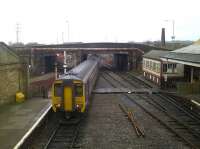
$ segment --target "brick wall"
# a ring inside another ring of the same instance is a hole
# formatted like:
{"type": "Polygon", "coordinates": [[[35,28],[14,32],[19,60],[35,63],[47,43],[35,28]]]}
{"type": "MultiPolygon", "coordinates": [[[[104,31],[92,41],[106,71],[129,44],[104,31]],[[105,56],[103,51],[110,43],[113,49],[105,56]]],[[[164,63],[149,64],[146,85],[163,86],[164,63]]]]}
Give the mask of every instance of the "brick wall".
{"type": "Polygon", "coordinates": [[[24,76],[24,74],[20,65],[18,64],[14,64],[12,65],[8,65],[0,66],[0,105],[6,103],[10,103],[15,101],[15,93],[20,90],[24,92],[25,92],[25,86],[26,82],[24,76]]]}
{"type": "Polygon", "coordinates": [[[27,84],[26,79],[27,75],[26,74],[26,68],[22,64],[18,55],[14,52],[8,46],[3,43],[0,43],[0,105],[13,102],[15,101],[15,95],[17,91],[21,91],[26,94],[26,86],[27,84]]]}

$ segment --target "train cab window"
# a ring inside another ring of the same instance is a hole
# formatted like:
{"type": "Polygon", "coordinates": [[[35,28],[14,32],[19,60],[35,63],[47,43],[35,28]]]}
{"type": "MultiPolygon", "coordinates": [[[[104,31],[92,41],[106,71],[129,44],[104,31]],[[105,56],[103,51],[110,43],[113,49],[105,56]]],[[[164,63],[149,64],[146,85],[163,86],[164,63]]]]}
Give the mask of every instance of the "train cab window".
{"type": "Polygon", "coordinates": [[[83,88],[81,84],[75,84],[75,96],[79,97],[82,96],[83,96],[83,88]]]}
{"type": "Polygon", "coordinates": [[[62,96],[62,92],[63,90],[61,84],[55,84],[54,87],[54,96],[61,97],[62,96]]]}

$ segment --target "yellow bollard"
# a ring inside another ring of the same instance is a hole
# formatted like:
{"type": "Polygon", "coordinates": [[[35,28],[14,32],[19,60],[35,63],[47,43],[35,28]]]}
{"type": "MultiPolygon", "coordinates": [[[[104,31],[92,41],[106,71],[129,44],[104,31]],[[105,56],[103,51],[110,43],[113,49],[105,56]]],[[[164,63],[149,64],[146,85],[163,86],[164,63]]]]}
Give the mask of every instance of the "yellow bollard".
{"type": "Polygon", "coordinates": [[[23,102],[24,102],[25,98],[24,94],[21,92],[17,92],[16,95],[16,102],[20,103],[23,102]]]}

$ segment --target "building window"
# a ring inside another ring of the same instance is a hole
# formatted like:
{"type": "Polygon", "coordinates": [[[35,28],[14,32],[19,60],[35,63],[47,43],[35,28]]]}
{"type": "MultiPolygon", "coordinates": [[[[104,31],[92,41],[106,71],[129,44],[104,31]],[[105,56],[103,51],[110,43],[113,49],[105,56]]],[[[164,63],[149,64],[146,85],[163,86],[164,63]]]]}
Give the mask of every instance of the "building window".
{"type": "Polygon", "coordinates": [[[175,64],[172,65],[173,73],[177,73],[177,68],[176,70],[177,65],[175,64]]]}
{"type": "Polygon", "coordinates": [[[159,73],[160,71],[160,63],[156,63],[156,72],[159,73]]]}
{"type": "Polygon", "coordinates": [[[167,72],[170,73],[172,73],[172,64],[168,64],[167,72]]]}
{"type": "Polygon", "coordinates": [[[146,68],[149,69],[149,61],[147,59],[146,64],[146,68]]]}
{"type": "Polygon", "coordinates": [[[168,64],[168,68],[167,72],[170,73],[176,73],[177,72],[176,68],[176,64],[168,64]]]}
{"type": "Polygon", "coordinates": [[[153,64],[151,60],[150,63],[150,70],[153,70],[153,64]]]}
{"type": "Polygon", "coordinates": [[[167,64],[163,64],[163,72],[166,73],[167,71],[167,64]]]}
{"type": "Polygon", "coordinates": [[[143,67],[146,68],[146,60],[143,60],[143,67]]]}
{"type": "Polygon", "coordinates": [[[160,63],[158,63],[158,72],[160,72],[160,63]]]}
{"type": "Polygon", "coordinates": [[[156,72],[156,64],[157,63],[153,62],[153,71],[156,72]]]}

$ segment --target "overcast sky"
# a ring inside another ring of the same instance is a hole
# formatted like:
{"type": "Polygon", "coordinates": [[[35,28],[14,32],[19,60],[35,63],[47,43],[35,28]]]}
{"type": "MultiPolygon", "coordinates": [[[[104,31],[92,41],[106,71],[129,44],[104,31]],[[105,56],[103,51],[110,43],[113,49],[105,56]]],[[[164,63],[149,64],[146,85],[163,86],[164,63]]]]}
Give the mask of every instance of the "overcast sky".
{"type": "Polygon", "coordinates": [[[160,40],[162,26],[166,28],[166,39],[171,41],[172,31],[172,21],[165,22],[164,20],[175,20],[175,35],[177,40],[197,40],[200,36],[200,12],[199,8],[200,4],[200,0],[123,0],[0,0],[1,7],[0,10],[0,41],[9,42],[16,42],[16,24],[19,23],[19,38],[20,42],[28,43],[29,42],[36,42],[49,44],[66,42],[68,41],[68,24],[69,26],[69,42],[116,42],[138,41],[155,40],[160,40]]]}

